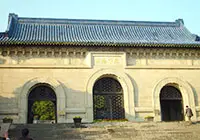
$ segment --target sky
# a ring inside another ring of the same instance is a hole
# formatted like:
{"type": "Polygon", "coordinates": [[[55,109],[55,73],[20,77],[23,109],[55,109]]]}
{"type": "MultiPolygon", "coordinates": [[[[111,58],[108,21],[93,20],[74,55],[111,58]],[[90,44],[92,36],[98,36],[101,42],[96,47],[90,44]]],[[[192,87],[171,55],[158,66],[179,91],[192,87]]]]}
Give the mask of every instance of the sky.
{"type": "Polygon", "coordinates": [[[200,0],[0,0],[0,32],[4,32],[6,30],[8,22],[8,17],[9,13],[16,13],[19,17],[50,18],[78,19],[82,19],[117,20],[140,21],[159,21],[164,22],[166,21],[173,22],[177,19],[184,19],[184,24],[189,31],[194,34],[200,35],[200,0]]]}

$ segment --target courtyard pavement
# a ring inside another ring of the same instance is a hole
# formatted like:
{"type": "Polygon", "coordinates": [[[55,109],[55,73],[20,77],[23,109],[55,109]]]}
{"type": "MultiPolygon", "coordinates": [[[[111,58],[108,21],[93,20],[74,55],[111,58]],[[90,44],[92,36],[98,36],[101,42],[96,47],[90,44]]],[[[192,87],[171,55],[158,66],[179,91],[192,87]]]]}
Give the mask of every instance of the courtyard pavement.
{"type": "Polygon", "coordinates": [[[81,128],[75,128],[73,124],[36,124],[20,125],[12,124],[10,128],[9,133],[11,140],[16,140],[20,135],[20,130],[25,127],[30,128],[30,136],[35,140],[56,140],[54,139],[61,140],[200,140],[200,123],[196,122],[197,123],[181,122],[139,122],[141,123],[135,122],[99,122],[101,123],[83,124],[81,128]]]}

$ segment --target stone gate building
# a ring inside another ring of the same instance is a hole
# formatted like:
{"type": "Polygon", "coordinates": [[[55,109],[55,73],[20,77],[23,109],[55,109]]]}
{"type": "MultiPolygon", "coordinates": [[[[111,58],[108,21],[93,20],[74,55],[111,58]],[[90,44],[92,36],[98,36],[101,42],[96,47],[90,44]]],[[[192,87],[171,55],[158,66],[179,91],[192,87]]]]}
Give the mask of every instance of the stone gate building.
{"type": "Polygon", "coordinates": [[[186,105],[190,106],[194,113],[193,120],[200,120],[200,52],[199,48],[200,46],[199,37],[189,32],[185,26],[183,20],[179,19],[174,22],[153,22],[131,21],[93,20],[63,19],[33,18],[27,18],[19,17],[14,14],[9,14],[8,27],[5,32],[0,33],[0,118],[7,116],[13,117],[15,123],[29,123],[31,108],[34,101],[43,100],[49,100],[53,102],[55,106],[56,123],[63,123],[72,122],[73,116],[81,116],[84,122],[91,122],[96,119],[125,119],[138,121],[142,121],[146,116],[150,116],[154,117],[154,121],[180,121],[185,120],[184,111],[186,105]]]}

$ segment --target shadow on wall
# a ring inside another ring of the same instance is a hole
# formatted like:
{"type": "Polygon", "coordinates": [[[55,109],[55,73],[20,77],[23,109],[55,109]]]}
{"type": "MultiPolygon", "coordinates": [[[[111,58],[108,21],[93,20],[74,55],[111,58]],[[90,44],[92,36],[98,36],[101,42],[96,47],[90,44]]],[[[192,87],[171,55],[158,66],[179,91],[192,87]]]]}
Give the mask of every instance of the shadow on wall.
{"type": "Polygon", "coordinates": [[[66,85],[62,84],[62,86],[65,92],[66,100],[66,106],[71,108],[71,107],[75,108],[73,107],[84,107],[82,106],[87,104],[86,101],[87,95],[86,91],[77,90],[70,88],[69,89],[66,85]],[[70,102],[73,103],[75,104],[70,104],[70,102]]]}
{"type": "MultiPolygon", "coordinates": [[[[76,106],[74,105],[79,105],[75,107],[80,107],[80,109],[84,107],[86,111],[87,111],[89,112],[83,112],[85,113],[89,113],[84,115],[89,116],[89,114],[92,118],[92,120],[94,116],[93,111],[94,113],[93,108],[93,94],[90,94],[85,91],[81,91],[72,89],[71,88],[67,88],[67,86],[63,84],[62,86],[64,87],[65,93],[67,93],[66,96],[66,105],[68,109],[73,108],[76,106]],[[79,104],[81,100],[82,102],[83,100],[82,104],[79,104]],[[90,101],[91,98],[92,102],[87,102],[90,101]],[[72,103],[76,102],[76,104],[74,104],[72,103]],[[89,109],[90,111],[88,111],[89,109]]],[[[130,113],[125,112],[125,116],[134,118],[136,117],[129,114],[130,113]]],[[[75,112],[70,112],[70,111],[69,109],[69,113],[71,113],[71,115],[75,114],[75,112]]],[[[86,81],[85,83],[87,83],[86,81]]],[[[84,87],[86,87],[85,85],[84,87]]],[[[125,109],[125,106],[124,107],[125,109]]]]}
{"type": "Polygon", "coordinates": [[[18,87],[20,88],[16,88],[15,91],[14,91],[11,93],[10,94],[6,93],[5,94],[0,96],[0,122],[2,122],[2,119],[6,117],[11,118],[13,118],[14,124],[18,119],[18,99],[20,91],[22,87],[18,87]]]}
{"type": "Polygon", "coordinates": [[[3,118],[12,118],[14,120],[18,119],[18,111],[16,105],[17,107],[17,101],[15,97],[11,97],[9,98],[1,96],[0,97],[0,122],[3,122],[3,118]]]}
{"type": "MultiPolygon", "coordinates": [[[[65,97],[66,97],[65,102],[66,104],[64,109],[67,110],[67,117],[64,117],[64,119],[73,120],[71,119],[75,116],[79,116],[83,118],[83,122],[85,120],[87,116],[92,114],[93,112],[92,107],[93,109],[93,102],[91,103],[88,102],[89,98],[93,100],[93,95],[91,94],[88,95],[85,91],[76,90],[69,88],[64,84],[60,82],[60,85],[57,87],[55,88],[59,88],[59,86],[64,89],[65,97]],[[90,114],[86,114],[88,109],[90,109],[90,112],[87,112],[90,114]]],[[[20,95],[22,91],[23,86],[19,86],[21,87],[16,88],[14,92],[12,93],[12,97],[9,98],[7,97],[0,96],[0,119],[4,118],[5,117],[9,117],[13,118],[13,122],[16,123],[18,123],[20,118],[19,114],[20,106],[20,99],[21,99],[20,95]]],[[[134,93],[138,93],[137,89],[138,89],[136,84],[134,80],[130,77],[129,77],[131,80],[134,86],[135,91],[134,92],[134,93]]],[[[50,85],[47,83],[41,83],[41,81],[35,81],[36,85],[45,84],[50,85]]],[[[57,115],[64,115],[59,112],[64,110],[57,110],[57,115]]],[[[138,95],[135,95],[135,103],[138,103],[136,102],[138,99],[138,95]]],[[[126,112],[125,113],[126,116],[130,116],[131,115],[126,112]]],[[[28,94],[27,96],[27,104],[28,102],[28,94]]],[[[33,87],[29,90],[31,90],[34,88],[34,84],[33,87]]],[[[131,117],[135,118],[135,116],[131,116],[131,117]]],[[[27,105],[27,110],[28,108],[28,103],[27,105]]],[[[28,116],[23,116],[26,117],[28,116]]]]}
{"type": "Polygon", "coordinates": [[[198,106],[199,105],[198,100],[198,95],[194,87],[189,83],[188,83],[191,87],[194,94],[195,107],[196,106],[198,106]]]}
{"type": "Polygon", "coordinates": [[[138,107],[138,103],[139,91],[138,86],[135,81],[131,76],[127,74],[127,75],[131,81],[134,88],[134,93],[133,91],[134,95],[134,101],[135,107],[138,107]]]}
{"type": "MultiPolygon", "coordinates": [[[[5,97],[8,96],[5,92],[5,96],[0,96],[0,123],[4,117],[9,117],[13,118],[13,123],[19,123],[20,117],[20,116],[19,112],[21,108],[20,99],[22,99],[21,95],[24,86],[22,86],[15,88],[15,89],[10,95],[9,93],[9,97],[5,97]]],[[[71,118],[72,118],[77,115],[83,117],[81,118],[85,118],[85,110],[83,109],[85,106],[85,92],[80,91],[71,89],[63,85],[65,84],[61,84],[54,88],[58,88],[61,86],[62,86],[61,88],[63,88],[65,92],[66,100],[66,106],[64,109],[67,107],[72,109],[70,110],[69,108],[69,113],[71,114],[71,118]],[[76,108],[75,112],[74,110],[73,112],[73,108],[76,108]]],[[[28,95],[31,90],[38,86],[43,85],[49,85],[48,83],[44,83],[40,81],[34,81],[36,84],[32,86],[27,94],[26,99],[27,97],[27,101],[25,104],[28,112],[28,95]]],[[[57,110],[57,116],[58,114],[59,116],[60,111],[64,111],[62,110],[57,110]]],[[[27,114],[25,114],[25,119],[27,116],[27,114]]],[[[58,102],[58,98],[56,95],[57,100],[58,102]]],[[[62,114],[60,114],[60,115],[64,115],[62,114]]],[[[51,88],[53,89],[52,86],[51,88]]],[[[58,92],[57,95],[59,94],[58,92]]],[[[26,113],[26,110],[25,111],[26,113]]]]}

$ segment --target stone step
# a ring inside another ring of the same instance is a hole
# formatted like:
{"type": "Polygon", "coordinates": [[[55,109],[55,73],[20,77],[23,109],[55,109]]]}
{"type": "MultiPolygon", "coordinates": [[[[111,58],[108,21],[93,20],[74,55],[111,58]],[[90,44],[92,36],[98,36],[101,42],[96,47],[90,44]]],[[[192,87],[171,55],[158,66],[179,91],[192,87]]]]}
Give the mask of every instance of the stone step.
{"type": "Polygon", "coordinates": [[[54,127],[59,128],[70,128],[74,127],[74,124],[12,124],[11,127],[12,128],[16,127],[21,128],[27,127],[28,128],[56,128],[54,127]]]}
{"type": "Polygon", "coordinates": [[[73,124],[53,124],[45,125],[41,124],[35,125],[36,124],[30,125],[20,125],[12,124],[9,131],[10,138],[13,140],[19,138],[21,133],[21,129],[25,127],[29,128],[30,132],[30,136],[34,139],[40,140],[47,140],[45,139],[52,140],[56,139],[79,140],[108,140],[106,139],[121,140],[137,139],[146,140],[144,139],[153,140],[181,140],[192,139],[197,140],[200,138],[199,127],[200,129],[200,124],[191,125],[187,125],[183,123],[130,123],[126,122],[128,123],[122,125],[117,123],[115,124],[84,124],[86,128],[73,128],[73,124]]]}

